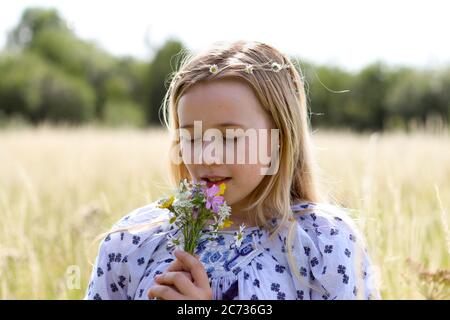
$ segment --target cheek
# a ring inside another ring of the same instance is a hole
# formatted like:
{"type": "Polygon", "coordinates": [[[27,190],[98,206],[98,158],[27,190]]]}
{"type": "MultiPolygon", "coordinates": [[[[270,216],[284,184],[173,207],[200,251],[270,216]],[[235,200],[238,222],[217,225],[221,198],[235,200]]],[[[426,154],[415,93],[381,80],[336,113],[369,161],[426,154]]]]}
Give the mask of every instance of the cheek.
{"type": "Polygon", "coordinates": [[[268,159],[271,155],[271,142],[270,133],[267,135],[258,135],[254,138],[250,139],[249,137],[241,138],[237,141],[224,144],[222,153],[223,161],[229,164],[244,164],[248,166],[268,165],[268,159]]]}
{"type": "Polygon", "coordinates": [[[188,164],[185,164],[185,166],[190,175],[191,180],[195,175],[194,173],[195,173],[194,167],[188,164]]]}

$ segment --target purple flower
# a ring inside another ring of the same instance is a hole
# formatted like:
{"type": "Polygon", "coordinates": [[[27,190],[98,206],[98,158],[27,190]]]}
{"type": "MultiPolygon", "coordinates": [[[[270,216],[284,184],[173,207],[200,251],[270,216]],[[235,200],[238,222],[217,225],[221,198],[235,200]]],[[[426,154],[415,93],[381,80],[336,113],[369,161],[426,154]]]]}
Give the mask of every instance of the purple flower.
{"type": "Polygon", "coordinates": [[[191,194],[193,198],[197,193],[202,193],[204,190],[206,186],[206,182],[202,180],[198,181],[196,181],[194,180],[193,186],[191,190],[191,194]]]}
{"type": "Polygon", "coordinates": [[[212,209],[213,212],[216,213],[218,212],[218,207],[223,204],[224,198],[223,196],[219,196],[215,195],[221,190],[218,186],[214,184],[214,185],[206,190],[206,197],[207,195],[206,204],[206,208],[209,209],[213,208],[212,209]]]}

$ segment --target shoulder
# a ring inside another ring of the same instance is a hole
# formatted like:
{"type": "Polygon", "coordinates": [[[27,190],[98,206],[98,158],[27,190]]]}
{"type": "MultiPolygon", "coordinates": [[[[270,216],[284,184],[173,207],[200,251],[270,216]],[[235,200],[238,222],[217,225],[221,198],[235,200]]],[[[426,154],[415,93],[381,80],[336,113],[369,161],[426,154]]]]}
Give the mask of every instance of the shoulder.
{"type": "Polygon", "coordinates": [[[110,254],[118,254],[122,257],[129,255],[132,251],[145,246],[146,250],[151,246],[155,247],[154,244],[160,242],[157,240],[162,240],[169,227],[169,209],[158,208],[157,200],[144,206],[134,209],[114,223],[111,229],[103,240],[100,246],[100,251],[110,254]]]}
{"type": "Polygon", "coordinates": [[[169,209],[158,208],[158,199],[146,205],[138,208],[131,211],[116,222],[113,226],[113,228],[128,228],[137,226],[145,223],[161,221],[162,222],[168,220],[169,209]]]}
{"type": "Polygon", "coordinates": [[[349,209],[335,205],[324,203],[315,203],[309,202],[300,209],[307,209],[305,210],[293,210],[299,227],[299,232],[305,233],[316,243],[321,240],[335,242],[349,242],[354,243],[358,241],[365,247],[364,239],[355,222],[349,213],[349,209]]]}

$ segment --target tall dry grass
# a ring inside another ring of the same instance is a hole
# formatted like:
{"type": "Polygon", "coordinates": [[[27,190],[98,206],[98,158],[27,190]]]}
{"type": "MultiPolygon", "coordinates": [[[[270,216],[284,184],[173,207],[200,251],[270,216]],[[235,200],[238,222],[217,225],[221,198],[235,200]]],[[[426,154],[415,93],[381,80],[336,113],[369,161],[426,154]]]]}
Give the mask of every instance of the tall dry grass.
{"type": "MultiPolygon", "coordinates": [[[[37,128],[13,128],[0,130],[0,299],[78,299],[83,297],[89,278],[98,243],[92,243],[95,236],[105,231],[120,217],[168,192],[165,167],[167,136],[164,130],[103,129],[86,127],[78,129],[43,127],[37,128]]],[[[408,135],[401,133],[358,135],[342,132],[324,132],[320,130],[313,135],[317,148],[316,153],[326,187],[340,204],[352,209],[351,213],[365,234],[374,264],[379,268],[383,298],[449,299],[450,281],[450,237],[449,233],[450,187],[450,136],[448,132],[430,133],[418,131],[408,135]]]]}

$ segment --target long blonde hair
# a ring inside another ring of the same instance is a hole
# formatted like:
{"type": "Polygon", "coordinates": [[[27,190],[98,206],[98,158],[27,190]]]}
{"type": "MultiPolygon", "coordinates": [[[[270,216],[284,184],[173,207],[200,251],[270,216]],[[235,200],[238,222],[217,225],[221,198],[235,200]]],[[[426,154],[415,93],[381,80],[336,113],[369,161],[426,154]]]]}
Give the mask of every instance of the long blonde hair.
{"type": "MultiPolygon", "coordinates": [[[[217,42],[204,51],[193,54],[187,51],[180,52],[180,67],[169,75],[170,84],[163,101],[162,110],[164,122],[172,136],[171,150],[177,149],[179,142],[176,136],[179,126],[177,107],[180,97],[196,83],[216,79],[231,78],[243,80],[252,88],[265,111],[271,115],[280,133],[279,165],[277,174],[266,175],[258,186],[248,197],[248,205],[244,210],[254,212],[257,224],[267,227],[271,232],[271,238],[284,226],[290,227],[287,239],[288,260],[298,279],[302,281],[293,258],[291,245],[297,225],[290,206],[297,202],[327,202],[325,194],[320,191],[317,175],[318,167],[314,160],[310,129],[310,123],[304,80],[300,66],[296,68],[291,59],[270,45],[255,41],[241,41],[231,42],[217,42]],[[266,68],[274,63],[287,67],[276,72],[266,68]],[[269,220],[276,217],[282,220],[274,230],[269,224],[269,220]],[[243,72],[247,65],[254,66],[253,72],[243,72]],[[210,72],[210,65],[216,65],[219,72],[210,72]]],[[[183,178],[190,179],[186,166],[182,163],[169,162],[169,179],[175,188],[183,178]]]]}

